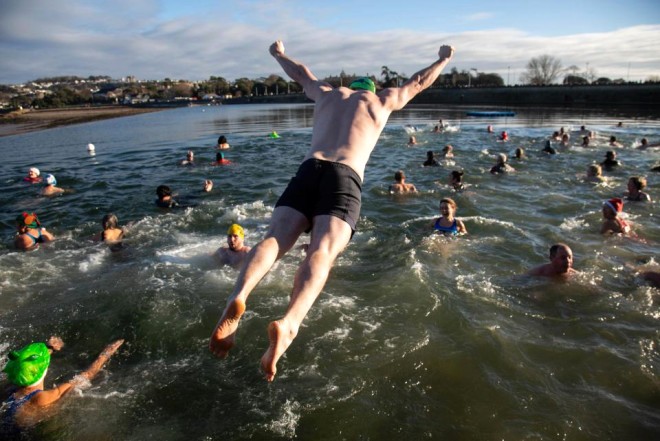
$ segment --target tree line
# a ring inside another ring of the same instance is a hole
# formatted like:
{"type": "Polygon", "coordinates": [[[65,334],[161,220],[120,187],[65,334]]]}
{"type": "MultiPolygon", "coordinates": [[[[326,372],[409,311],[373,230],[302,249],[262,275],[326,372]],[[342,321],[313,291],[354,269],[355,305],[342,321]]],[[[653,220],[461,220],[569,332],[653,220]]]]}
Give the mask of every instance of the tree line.
{"type": "MultiPolygon", "coordinates": [[[[178,98],[191,99],[201,99],[298,93],[303,93],[300,85],[274,74],[264,78],[252,79],[243,77],[230,81],[221,76],[211,76],[208,80],[196,82],[166,78],[160,81],[131,81],[117,82],[106,76],[91,76],[84,78],[73,76],[61,76],[37,79],[31,83],[50,84],[45,92],[18,93],[14,86],[0,85],[0,101],[9,101],[12,107],[31,107],[44,108],[74,105],[99,104],[103,102],[123,102],[125,97],[147,97],[154,101],[171,101],[178,98]],[[90,90],[90,82],[95,84],[98,90],[90,90]]],[[[543,55],[530,59],[519,81],[526,85],[542,86],[554,84],[564,75],[563,84],[574,85],[623,83],[623,79],[613,80],[598,76],[594,68],[587,68],[583,71],[574,65],[564,69],[559,59],[549,55],[543,55]]],[[[448,72],[439,76],[432,86],[437,88],[460,87],[503,87],[505,82],[498,73],[479,72],[476,68],[460,71],[454,67],[448,72]]],[[[371,74],[371,78],[380,88],[395,87],[399,86],[409,79],[405,73],[400,73],[383,65],[379,77],[371,74]]],[[[343,71],[337,74],[322,79],[335,87],[346,86],[362,75],[348,74],[343,71]]],[[[647,81],[660,82],[660,77],[653,77],[647,81]]]]}

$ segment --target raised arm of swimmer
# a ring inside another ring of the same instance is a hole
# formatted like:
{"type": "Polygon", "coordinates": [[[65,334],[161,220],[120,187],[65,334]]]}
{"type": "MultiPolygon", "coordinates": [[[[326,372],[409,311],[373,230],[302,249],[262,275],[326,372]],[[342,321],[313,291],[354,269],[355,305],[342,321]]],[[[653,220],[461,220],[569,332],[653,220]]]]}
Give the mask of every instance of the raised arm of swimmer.
{"type": "Polygon", "coordinates": [[[415,73],[400,88],[388,88],[378,94],[385,99],[385,103],[389,106],[392,111],[401,110],[411,100],[418,94],[432,85],[439,76],[444,68],[451,60],[454,53],[454,47],[442,44],[438,52],[439,59],[429,66],[415,73]]]}
{"type": "Polygon", "coordinates": [[[318,80],[312,72],[303,64],[288,57],[285,53],[284,43],[280,40],[276,40],[269,48],[270,53],[281,66],[287,75],[302,86],[307,96],[311,99],[315,101],[320,92],[332,89],[332,85],[318,80]]]}

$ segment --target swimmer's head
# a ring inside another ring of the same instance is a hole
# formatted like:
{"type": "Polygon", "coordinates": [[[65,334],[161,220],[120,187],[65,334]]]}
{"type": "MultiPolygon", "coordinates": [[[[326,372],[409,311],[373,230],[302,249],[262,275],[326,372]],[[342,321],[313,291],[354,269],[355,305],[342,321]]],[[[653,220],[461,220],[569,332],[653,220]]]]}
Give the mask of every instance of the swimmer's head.
{"type": "Polygon", "coordinates": [[[443,152],[447,153],[453,151],[453,146],[449,144],[442,149],[443,152]]]}
{"type": "Polygon", "coordinates": [[[218,137],[218,145],[226,144],[227,142],[226,136],[222,135],[218,137]]]}
{"type": "Polygon", "coordinates": [[[613,198],[609,200],[604,202],[604,207],[606,207],[610,209],[616,215],[617,215],[623,211],[623,200],[619,198],[613,198]]]}
{"type": "Polygon", "coordinates": [[[172,194],[171,190],[168,186],[164,185],[159,185],[156,190],[157,195],[161,200],[163,197],[170,196],[172,194]]]}
{"type": "Polygon", "coordinates": [[[57,181],[53,174],[47,174],[45,177],[45,183],[48,185],[53,185],[53,186],[57,185],[57,181]]]}
{"type": "Polygon", "coordinates": [[[36,229],[41,225],[36,214],[37,213],[30,213],[24,212],[15,219],[19,227],[24,227],[32,229],[36,229]]]}
{"type": "Polygon", "coordinates": [[[189,160],[193,160],[194,156],[194,152],[192,151],[188,151],[187,154],[187,159],[189,160]]]}
{"type": "Polygon", "coordinates": [[[106,215],[105,215],[102,220],[102,225],[104,230],[112,229],[117,228],[118,223],[118,219],[116,215],[115,215],[111,213],[106,215]]]}
{"type": "Polygon", "coordinates": [[[9,360],[2,371],[7,374],[7,378],[15,385],[22,387],[32,386],[40,382],[45,376],[50,363],[50,353],[45,343],[32,343],[19,350],[11,351],[8,355],[9,360]]]}
{"type": "Polygon", "coordinates": [[[597,164],[593,164],[588,167],[587,172],[588,175],[598,177],[602,176],[602,167],[597,164]]]}
{"type": "Polygon", "coordinates": [[[242,237],[240,238],[244,238],[244,231],[242,227],[238,224],[234,223],[229,228],[227,232],[228,237],[229,236],[236,235],[242,237]]]}
{"type": "Polygon", "coordinates": [[[41,176],[40,175],[40,171],[39,169],[35,167],[30,167],[28,171],[28,175],[32,175],[35,177],[41,176]]]}
{"type": "Polygon", "coordinates": [[[367,90],[373,92],[371,93],[376,93],[376,87],[374,82],[370,78],[366,77],[362,77],[353,81],[349,86],[350,89],[355,90],[367,90]]]}
{"type": "Polygon", "coordinates": [[[632,186],[637,190],[639,191],[643,190],[646,186],[647,182],[646,178],[642,177],[634,176],[629,179],[628,184],[632,186]]]}
{"type": "Polygon", "coordinates": [[[616,152],[612,151],[607,151],[605,157],[609,159],[614,159],[616,156],[616,152]]]}
{"type": "Polygon", "coordinates": [[[507,162],[507,155],[504,153],[499,153],[497,157],[498,163],[499,163],[503,164],[507,162]]]}
{"type": "Polygon", "coordinates": [[[405,175],[403,171],[404,170],[399,170],[395,173],[394,177],[396,182],[401,182],[405,179],[405,175]]]}

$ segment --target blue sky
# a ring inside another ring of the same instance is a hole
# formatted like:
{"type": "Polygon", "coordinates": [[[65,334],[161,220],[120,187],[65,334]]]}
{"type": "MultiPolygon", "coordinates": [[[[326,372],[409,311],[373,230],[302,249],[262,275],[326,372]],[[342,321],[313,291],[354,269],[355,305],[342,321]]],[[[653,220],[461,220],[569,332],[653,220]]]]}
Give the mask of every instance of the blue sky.
{"type": "Polygon", "coordinates": [[[319,77],[338,73],[379,74],[382,66],[410,75],[434,60],[440,44],[452,44],[457,50],[451,67],[498,73],[512,83],[516,83],[529,58],[547,53],[560,59],[565,67],[576,66],[581,70],[591,69],[597,76],[638,80],[660,75],[660,1],[645,0],[613,1],[469,1],[455,2],[418,0],[369,2],[339,0],[319,2],[296,0],[177,0],[0,0],[0,83],[19,83],[40,77],[58,75],[110,75],[114,77],[133,75],[140,79],[205,79],[213,75],[233,80],[242,76],[254,78],[283,72],[266,51],[274,39],[282,39],[290,56],[304,62],[319,77]]]}

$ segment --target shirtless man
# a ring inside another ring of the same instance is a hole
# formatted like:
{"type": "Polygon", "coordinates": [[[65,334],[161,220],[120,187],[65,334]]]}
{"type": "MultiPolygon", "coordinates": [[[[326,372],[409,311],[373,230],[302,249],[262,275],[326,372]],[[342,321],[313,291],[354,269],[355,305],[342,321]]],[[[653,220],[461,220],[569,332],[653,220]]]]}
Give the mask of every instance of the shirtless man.
{"type": "Polygon", "coordinates": [[[549,255],[550,263],[539,266],[529,271],[528,275],[532,276],[555,277],[567,277],[576,273],[576,271],[572,268],[573,260],[573,255],[572,251],[568,245],[562,243],[558,243],[551,246],[549,255]]]}
{"type": "Polygon", "coordinates": [[[214,255],[221,265],[228,265],[239,270],[252,247],[244,246],[244,230],[239,224],[232,224],[227,231],[227,245],[229,246],[219,248],[214,254],[214,255]]]}
{"type": "Polygon", "coordinates": [[[402,170],[398,170],[395,174],[395,183],[390,185],[389,189],[390,193],[411,193],[418,192],[414,184],[410,184],[405,182],[406,176],[402,170]]]}
{"type": "Polygon", "coordinates": [[[334,88],[328,83],[318,80],[306,66],[288,57],[282,41],[275,41],[269,50],[286,74],[303,87],[307,96],[315,102],[313,131],[311,145],[298,171],[276,205],[266,237],[250,251],[222,315],[211,336],[209,348],[217,356],[224,357],[234,344],[236,330],[250,293],[278,259],[289,251],[303,232],[312,231],[307,252],[296,273],[289,305],[283,318],[270,323],[268,330],[270,344],[261,360],[261,367],[266,379],[272,382],[276,373],[276,364],[297,335],[301,323],[323,288],[335,259],[348,243],[354,232],[359,215],[361,199],[361,188],[366,164],[391,113],[402,108],[419,93],[433,84],[453,56],[454,50],[451,46],[440,46],[438,60],[415,74],[400,87],[384,89],[376,93],[374,82],[367,78],[355,80],[349,87],[334,88]],[[309,191],[314,186],[319,191],[309,191]]]}

